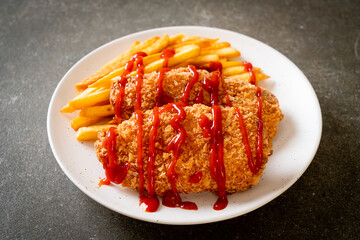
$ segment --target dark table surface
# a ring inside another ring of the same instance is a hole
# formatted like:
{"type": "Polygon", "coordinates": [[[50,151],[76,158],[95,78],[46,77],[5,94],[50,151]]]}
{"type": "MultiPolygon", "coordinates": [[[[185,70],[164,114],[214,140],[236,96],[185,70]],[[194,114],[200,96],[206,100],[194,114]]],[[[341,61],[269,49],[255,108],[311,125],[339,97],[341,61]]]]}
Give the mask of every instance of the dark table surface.
{"type": "Polygon", "coordinates": [[[358,239],[360,235],[360,183],[359,179],[360,131],[360,1],[163,1],[9,1],[0,3],[0,140],[0,239],[24,238],[29,239],[63,239],[67,238],[84,239],[156,239],[160,238],[177,239],[211,239],[215,238],[238,239],[300,239],[358,239]],[[46,126],[46,116],[50,99],[57,84],[70,67],[90,51],[111,40],[142,30],[158,27],[176,25],[199,25],[229,29],[255,38],[273,47],[283,53],[301,69],[308,78],[316,92],[321,106],[323,118],[323,134],[318,151],[312,163],[302,177],[286,192],[266,205],[248,214],[222,222],[191,226],[172,226],[152,224],[125,217],[102,206],[85,195],[66,177],[55,160],[48,141],[46,126]]]}

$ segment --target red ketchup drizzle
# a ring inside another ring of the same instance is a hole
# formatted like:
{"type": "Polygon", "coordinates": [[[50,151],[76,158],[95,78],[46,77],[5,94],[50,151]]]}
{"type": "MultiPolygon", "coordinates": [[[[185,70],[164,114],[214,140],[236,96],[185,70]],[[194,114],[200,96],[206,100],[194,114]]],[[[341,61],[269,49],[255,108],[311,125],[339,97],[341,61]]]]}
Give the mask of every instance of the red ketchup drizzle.
{"type": "Polygon", "coordinates": [[[256,84],[256,79],[255,75],[253,71],[253,67],[251,63],[244,61],[243,64],[244,64],[244,68],[245,68],[248,73],[249,71],[250,79],[250,83],[254,85],[256,84]]]}
{"type": "Polygon", "coordinates": [[[175,50],[173,49],[164,49],[162,52],[161,56],[160,57],[164,59],[163,66],[165,68],[169,67],[168,66],[168,64],[169,58],[173,57],[175,53],[175,50]]]}
{"type": "Polygon", "coordinates": [[[220,79],[222,84],[223,90],[223,95],[224,95],[226,99],[226,103],[228,107],[232,107],[232,105],[230,101],[229,95],[227,93],[226,87],[224,79],[222,75],[222,63],[220,62],[210,62],[210,71],[219,71],[221,73],[221,77],[220,79]]]}
{"type": "Polygon", "coordinates": [[[225,168],[223,158],[223,148],[224,142],[222,132],[222,121],[221,110],[219,106],[213,104],[212,108],[213,122],[211,128],[211,133],[210,156],[210,166],[211,174],[214,179],[217,183],[218,187],[218,194],[219,196],[213,208],[216,210],[220,210],[225,208],[228,203],[225,186],[226,181],[225,168]]]}
{"type": "Polygon", "coordinates": [[[221,74],[219,71],[215,71],[211,73],[211,79],[209,79],[205,77],[204,80],[203,84],[203,88],[210,93],[210,100],[211,106],[216,105],[218,105],[218,96],[219,80],[220,76],[221,78],[221,74]]]}
{"type": "Polygon", "coordinates": [[[198,123],[201,128],[202,128],[203,132],[203,137],[206,138],[211,137],[210,130],[211,126],[211,122],[208,117],[204,116],[206,115],[201,114],[198,120],[198,123]]]}
{"type": "Polygon", "coordinates": [[[210,61],[209,66],[209,71],[211,72],[216,71],[220,71],[218,72],[222,73],[222,63],[220,62],[215,61],[214,63],[214,61],[210,61]]]}
{"type": "MultiPolygon", "coordinates": [[[[242,116],[239,109],[237,107],[236,109],[240,127],[242,134],[243,140],[246,150],[248,161],[249,167],[253,174],[257,174],[261,167],[263,159],[263,132],[262,109],[262,95],[261,88],[257,87],[256,95],[258,103],[257,102],[258,107],[257,111],[258,123],[257,133],[256,152],[256,163],[253,162],[251,150],[249,145],[245,127],[244,125],[242,116]]],[[[253,71],[253,67],[251,63],[247,62],[243,62],[245,68],[250,75],[250,83],[256,86],[256,77],[253,71]]]]}
{"type": "Polygon", "coordinates": [[[189,181],[191,183],[199,183],[201,180],[203,175],[202,172],[198,171],[195,172],[195,173],[190,176],[189,181]]]}
{"type": "MultiPolygon", "coordinates": [[[[138,74],[142,72],[141,77],[142,79],[143,69],[144,69],[143,62],[143,57],[147,56],[147,54],[143,52],[139,52],[135,54],[134,54],[130,60],[125,64],[125,69],[118,81],[119,87],[119,92],[116,97],[116,100],[114,110],[115,114],[118,119],[121,119],[121,107],[125,93],[125,87],[127,83],[127,75],[130,74],[133,69],[134,65],[134,62],[137,62],[137,70],[138,74]]],[[[137,75],[137,79],[138,77],[140,75],[137,75]]]]}
{"type": "Polygon", "coordinates": [[[132,71],[134,64],[134,60],[132,59],[126,63],[124,72],[123,72],[118,81],[119,89],[119,91],[116,97],[116,100],[114,108],[115,115],[119,121],[120,119],[121,121],[121,107],[125,93],[125,87],[127,82],[127,78],[126,76],[132,71]]]}
{"type": "Polygon", "coordinates": [[[192,75],[192,77],[190,81],[186,84],[185,89],[182,95],[182,99],[181,97],[182,103],[184,103],[186,105],[188,104],[188,100],[190,93],[191,90],[194,85],[198,80],[199,79],[199,75],[195,66],[191,65],[189,65],[188,68],[192,75]]]}
{"type": "Polygon", "coordinates": [[[156,151],[155,147],[159,122],[159,110],[156,106],[153,110],[153,122],[152,126],[150,130],[149,139],[149,154],[147,170],[148,182],[148,197],[143,199],[143,201],[147,201],[146,205],[150,207],[148,207],[148,212],[154,212],[158,209],[159,205],[159,201],[155,194],[155,180],[154,175],[155,167],[156,151]]]}
{"type": "Polygon", "coordinates": [[[204,100],[203,91],[205,90],[201,89],[200,90],[196,96],[195,101],[195,103],[198,103],[203,104],[204,100]]]}
{"type": "MultiPolygon", "coordinates": [[[[228,202],[225,185],[226,183],[226,179],[225,168],[223,159],[224,149],[223,151],[224,141],[222,131],[222,120],[221,109],[218,105],[218,96],[219,78],[221,78],[221,74],[218,70],[211,73],[211,80],[205,78],[203,85],[204,89],[210,92],[210,98],[213,121],[210,130],[211,137],[210,144],[210,163],[209,161],[211,176],[216,182],[218,186],[218,199],[213,206],[214,210],[222,210],[227,206],[228,202]]],[[[208,129],[208,124],[206,120],[204,120],[207,116],[202,115],[199,121],[203,124],[199,126],[204,129],[208,129]]]]}
{"type": "Polygon", "coordinates": [[[120,184],[125,178],[129,169],[128,163],[119,162],[121,163],[119,165],[117,162],[116,137],[116,129],[115,127],[111,127],[108,131],[104,140],[103,145],[107,150],[107,154],[105,156],[103,160],[103,167],[105,170],[106,179],[104,181],[104,179],[100,181],[99,186],[103,184],[109,185],[107,183],[113,182],[117,184],[120,184]]]}
{"type": "Polygon", "coordinates": [[[159,205],[156,196],[146,196],[145,192],[144,183],[143,155],[143,114],[141,108],[141,92],[143,80],[144,68],[143,61],[143,57],[147,56],[144,52],[139,52],[131,58],[137,63],[136,86],[135,112],[137,124],[137,168],[139,179],[139,204],[142,209],[147,212],[153,212],[157,210],[159,205]]]}
{"type": "Polygon", "coordinates": [[[173,101],[173,99],[165,94],[164,90],[163,89],[163,82],[164,76],[166,72],[170,71],[170,69],[168,68],[161,68],[158,74],[157,83],[157,89],[156,104],[154,104],[158,107],[159,107],[168,103],[174,102],[173,101]]]}
{"type": "Polygon", "coordinates": [[[186,118],[186,113],[183,108],[185,105],[181,103],[171,103],[166,105],[161,108],[160,113],[174,109],[177,113],[177,115],[173,116],[171,120],[171,125],[178,133],[174,136],[166,147],[165,152],[173,151],[173,157],[169,166],[167,170],[167,176],[169,181],[171,185],[171,190],[167,190],[164,194],[162,203],[166,206],[171,207],[179,207],[185,209],[192,210],[196,210],[198,209],[195,203],[191,202],[183,202],[176,188],[176,184],[178,176],[175,172],[175,167],[180,154],[180,149],[186,138],[186,131],[182,125],[179,123],[186,118]]]}
{"type": "Polygon", "coordinates": [[[247,156],[248,160],[248,164],[251,171],[255,174],[257,173],[256,167],[256,163],[254,166],[251,149],[248,140],[248,138],[245,126],[242,115],[239,108],[237,107],[235,108],[237,117],[239,122],[239,125],[242,136],[243,142],[244,143],[247,156]]]}

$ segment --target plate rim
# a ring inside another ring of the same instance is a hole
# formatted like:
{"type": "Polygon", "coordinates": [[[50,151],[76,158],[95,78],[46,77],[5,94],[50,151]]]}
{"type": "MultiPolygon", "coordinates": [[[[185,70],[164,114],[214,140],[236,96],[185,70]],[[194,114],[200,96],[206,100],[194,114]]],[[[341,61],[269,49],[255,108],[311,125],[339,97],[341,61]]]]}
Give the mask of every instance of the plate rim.
{"type": "Polygon", "coordinates": [[[65,74],[58,83],[52,95],[49,105],[47,115],[47,133],[52,152],[57,162],[64,173],[72,182],[78,188],[90,198],[113,211],[132,218],[153,223],[175,225],[191,225],[202,224],[226,220],[246,214],[265,205],[276,198],[290,188],[304,173],[306,171],[313,160],[316,154],[321,140],[323,123],[322,118],[322,114],[319,102],[316,93],[309,80],[296,64],[279,51],[275,49],[267,44],[249,36],[241,33],[225,29],[203,26],[185,26],[172,26],[156,28],[152,28],[123,36],[101,45],[88,53],[78,60],[65,74]],[[318,116],[318,125],[319,133],[315,139],[310,160],[298,176],[287,183],[282,190],[277,193],[270,196],[259,204],[241,213],[237,213],[229,214],[223,217],[219,216],[219,217],[208,218],[207,220],[199,221],[161,221],[150,218],[145,218],[135,214],[129,214],[125,212],[121,212],[113,207],[111,204],[92,194],[82,187],[66,168],[63,162],[61,161],[60,156],[55,146],[52,138],[53,132],[50,126],[51,124],[51,114],[55,100],[55,97],[67,78],[75,68],[90,56],[113,44],[136,36],[166,30],[180,30],[183,29],[187,29],[191,30],[198,29],[202,29],[227,32],[231,34],[236,34],[255,42],[263,45],[278,53],[280,56],[293,65],[294,69],[307,81],[305,81],[312,91],[311,92],[315,100],[318,116]]]}

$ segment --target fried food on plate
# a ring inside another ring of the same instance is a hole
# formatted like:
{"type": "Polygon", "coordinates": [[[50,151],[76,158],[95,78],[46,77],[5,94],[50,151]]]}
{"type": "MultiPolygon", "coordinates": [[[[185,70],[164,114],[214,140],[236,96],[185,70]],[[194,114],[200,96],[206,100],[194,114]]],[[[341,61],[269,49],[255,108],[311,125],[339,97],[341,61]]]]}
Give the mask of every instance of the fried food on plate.
{"type": "Polygon", "coordinates": [[[217,210],[224,209],[228,203],[226,194],[245,190],[258,183],[271,153],[272,139],[277,133],[278,123],[283,118],[277,98],[269,91],[257,86],[257,82],[269,78],[260,69],[245,61],[239,61],[240,52],[229,43],[202,37],[179,34],[175,36],[154,37],[142,42],[135,41],[128,50],[106,64],[92,75],[76,84],[77,95],[61,109],[62,113],[80,112],[71,122],[72,127],[76,132],[76,139],[80,141],[95,141],[95,152],[105,171],[105,178],[100,181],[99,185],[113,183],[138,190],[140,206],[146,211],[151,212],[156,211],[159,205],[158,195],[163,197],[162,202],[164,206],[196,210],[196,203],[182,201],[179,193],[218,192],[218,198],[213,208],[217,210]]]}

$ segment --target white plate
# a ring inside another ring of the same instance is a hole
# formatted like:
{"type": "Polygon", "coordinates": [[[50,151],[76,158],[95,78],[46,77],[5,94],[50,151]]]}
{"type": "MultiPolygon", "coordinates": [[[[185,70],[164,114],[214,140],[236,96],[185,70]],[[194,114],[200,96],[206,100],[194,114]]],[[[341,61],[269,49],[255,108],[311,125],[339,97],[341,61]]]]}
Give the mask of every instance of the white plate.
{"type": "Polygon", "coordinates": [[[187,26],[153,29],[129,35],[113,41],[102,46],[85,56],[67,72],[58,85],[52,97],[48,110],[47,127],[50,144],[54,154],[61,168],[76,186],[91,198],[103,205],[119,213],[138,219],[151,222],[167,224],[196,224],[214,222],[240,216],[260,207],[277,197],[297,181],[312,161],[319,145],[322,129],[322,120],[320,107],[315,92],[306,77],[290,60],[274,49],[265,44],[254,39],[238,33],[215,28],[187,26]],[[178,208],[168,208],[161,205],[156,213],[145,213],[138,207],[138,193],[130,189],[123,188],[118,185],[105,186],[98,188],[99,179],[104,177],[104,171],[95,154],[92,143],[81,143],[75,140],[75,133],[70,126],[70,121],[73,116],[59,113],[60,109],[71,99],[75,96],[75,83],[85,78],[93,73],[107,62],[126,50],[136,40],[142,41],[156,35],[161,36],[166,34],[173,35],[179,33],[215,38],[229,42],[242,53],[241,59],[251,62],[254,66],[261,67],[264,73],[272,77],[259,84],[274,93],[277,97],[285,119],[279,125],[279,133],[273,141],[274,154],[270,158],[263,176],[259,184],[244,192],[228,195],[229,203],[228,207],[220,211],[215,211],[212,207],[218,197],[214,194],[207,193],[183,195],[183,199],[193,201],[198,205],[199,211],[182,210],[178,208]]]}

